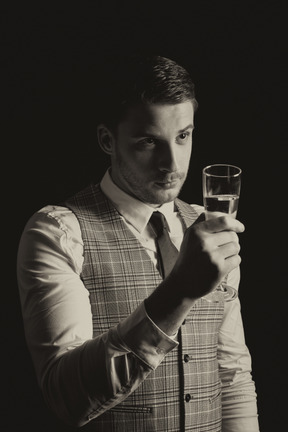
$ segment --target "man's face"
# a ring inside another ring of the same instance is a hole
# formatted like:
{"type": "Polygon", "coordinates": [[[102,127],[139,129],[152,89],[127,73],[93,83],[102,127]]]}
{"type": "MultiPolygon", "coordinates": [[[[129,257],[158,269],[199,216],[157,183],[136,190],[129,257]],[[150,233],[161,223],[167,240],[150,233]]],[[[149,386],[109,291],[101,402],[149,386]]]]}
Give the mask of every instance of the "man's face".
{"type": "Polygon", "coordinates": [[[112,151],[111,164],[113,181],[122,189],[129,194],[146,203],[156,207],[162,204],[172,201],[177,197],[186,178],[188,170],[192,147],[192,138],[194,111],[191,101],[172,105],[163,104],[145,105],[138,105],[129,111],[123,121],[119,124],[112,151]]]}

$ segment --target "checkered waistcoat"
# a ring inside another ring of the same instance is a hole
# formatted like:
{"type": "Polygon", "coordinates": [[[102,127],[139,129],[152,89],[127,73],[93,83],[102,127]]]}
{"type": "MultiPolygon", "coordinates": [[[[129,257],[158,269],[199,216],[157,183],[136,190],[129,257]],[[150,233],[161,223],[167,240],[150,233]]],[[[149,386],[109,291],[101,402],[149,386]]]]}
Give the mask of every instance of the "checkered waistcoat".
{"type": "MultiPolygon", "coordinates": [[[[166,355],[163,361],[127,399],[90,422],[82,429],[99,432],[178,432],[182,431],[215,432],[221,431],[221,386],[218,373],[217,352],[218,331],[223,315],[223,302],[219,296],[219,302],[209,302],[202,299],[196,303],[179,330],[179,346],[166,355]]],[[[89,292],[93,318],[94,337],[103,333],[129,315],[158,286],[162,279],[147,253],[140,243],[126,225],[110,202],[101,191],[100,187],[91,185],[64,203],[76,214],[80,224],[84,245],[84,259],[82,279],[89,292]]],[[[195,210],[189,205],[178,199],[175,204],[186,227],[190,226],[198,216],[195,210]]]]}

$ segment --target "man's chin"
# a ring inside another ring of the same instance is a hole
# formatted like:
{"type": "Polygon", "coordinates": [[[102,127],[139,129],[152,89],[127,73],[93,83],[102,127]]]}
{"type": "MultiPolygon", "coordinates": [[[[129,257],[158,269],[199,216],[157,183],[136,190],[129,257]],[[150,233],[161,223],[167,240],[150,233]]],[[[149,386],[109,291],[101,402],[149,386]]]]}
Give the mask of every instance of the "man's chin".
{"type": "Polygon", "coordinates": [[[149,200],[149,204],[157,205],[159,206],[164,204],[175,200],[178,196],[180,192],[180,188],[179,187],[175,188],[157,188],[152,191],[154,192],[150,194],[149,200]]]}

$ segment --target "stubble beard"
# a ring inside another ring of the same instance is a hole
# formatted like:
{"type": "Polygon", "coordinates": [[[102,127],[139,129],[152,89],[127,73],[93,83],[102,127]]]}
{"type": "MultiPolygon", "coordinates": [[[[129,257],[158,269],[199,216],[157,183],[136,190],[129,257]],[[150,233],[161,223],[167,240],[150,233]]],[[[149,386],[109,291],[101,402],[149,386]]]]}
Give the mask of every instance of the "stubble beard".
{"type": "Polygon", "coordinates": [[[160,182],[165,180],[165,176],[163,174],[159,175],[159,179],[157,178],[152,178],[150,181],[146,179],[139,179],[139,176],[135,172],[131,171],[127,164],[123,160],[119,154],[117,158],[118,163],[118,167],[122,177],[122,181],[125,185],[125,189],[120,185],[121,188],[135,198],[147,204],[156,205],[160,206],[161,205],[175,200],[179,195],[185,181],[187,174],[183,173],[177,175],[178,183],[176,187],[169,189],[163,189],[156,184],[156,182],[160,182]]]}

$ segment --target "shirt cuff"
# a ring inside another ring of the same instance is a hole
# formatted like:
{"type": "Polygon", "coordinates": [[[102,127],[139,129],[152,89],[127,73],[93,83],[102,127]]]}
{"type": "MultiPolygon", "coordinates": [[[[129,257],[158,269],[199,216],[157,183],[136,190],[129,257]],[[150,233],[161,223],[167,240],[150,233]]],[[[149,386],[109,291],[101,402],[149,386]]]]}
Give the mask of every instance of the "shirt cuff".
{"type": "Polygon", "coordinates": [[[156,369],[167,353],[174,349],[179,343],[164,333],[148,316],[146,312],[144,302],[132,313],[132,314],[118,324],[117,328],[118,334],[121,339],[130,351],[134,353],[137,357],[151,368],[156,369]]]}

